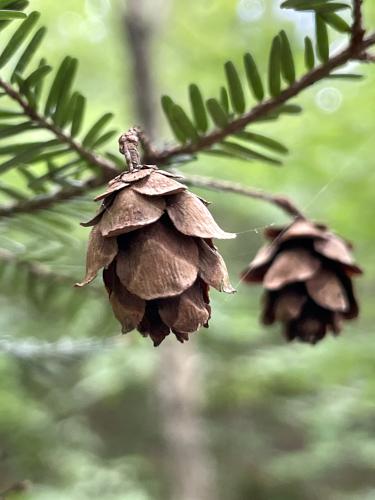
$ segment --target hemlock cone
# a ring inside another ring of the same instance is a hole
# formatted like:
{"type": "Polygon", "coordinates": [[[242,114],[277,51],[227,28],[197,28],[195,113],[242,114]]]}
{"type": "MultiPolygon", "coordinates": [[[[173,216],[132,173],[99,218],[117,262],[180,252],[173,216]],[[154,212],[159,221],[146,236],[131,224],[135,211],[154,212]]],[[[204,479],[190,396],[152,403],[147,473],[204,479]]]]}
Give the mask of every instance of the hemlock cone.
{"type": "Polygon", "coordinates": [[[179,341],[188,340],[188,335],[203,326],[208,327],[211,311],[209,304],[209,286],[228,293],[234,292],[229,280],[225,263],[212,242],[212,238],[230,239],[236,234],[226,233],[217,225],[202,199],[188,191],[186,187],[177,181],[178,177],[168,172],[159,170],[154,166],[144,165],[121,174],[109,182],[106,192],[94,198],[103,202],[98,214],[90,221],[81,225],[93,226],[88,247],[85,280],[76,286],[84,286],[93,280],[100,269],[104,267],[103,278],[114,314],[121,324],[123,334],[135,329],[145,336],[150,336],[157,347],[172,330],[179,341]]]}
{"type": "Polygon", "coordinates": [[[363,272],[354,262],[351,252],[351,245],[328,230],[326,226],[316,224],[303,219],[298,219],[286,228],[270,228],[265,231],[265,236],[272,242],[261,248],[247,269],[242,274],[242,279],[248,283],[262,283],[265,290],[262,318],[262,324],[270,325],[277,321],[283,324],[284,334],[289,341],[296,339],[314,344],[321,340],[329,330],[334,334],[339,334],[342,328],[343,320],[357,318],[359,310],[354,294],[351,277],[363,272]]]}

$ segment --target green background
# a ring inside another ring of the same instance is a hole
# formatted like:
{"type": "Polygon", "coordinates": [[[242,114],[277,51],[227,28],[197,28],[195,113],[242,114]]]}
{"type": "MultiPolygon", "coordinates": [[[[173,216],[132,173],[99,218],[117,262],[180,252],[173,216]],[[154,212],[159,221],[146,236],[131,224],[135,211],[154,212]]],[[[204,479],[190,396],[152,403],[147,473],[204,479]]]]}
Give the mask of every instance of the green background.
{"type": "MultiPolygon", "coordinates": [[[[224,229],[239,233],[237,240],[218,242],[238,293],[229,297],[212,291],[213,317],[209,329],[192,336],[189,346],[176,344],[175,348],[199,365],[199,374],[190,369],[185,393],[196,390],[200,395],[200,420],[218,499],[303,500],[322,498],[330,500],[375,499],[375,377],[374,296],[375,292],[374,141],[375,70],[370,64],[351,68],[367,77],[359,82],[326,80],[305,91],[295,102],[304,107],[303,114],[257,125],[252,129],[283,141],[291,149],[283,167],[203,156],[180,170],[225,179],[289,196],[312,218],[323,222],[354,243],[358,262],[365,268],[365,275],[356,283],[363,313],[358,321],[346,325],[340,338],[328,338],[316,346],[284,343],[278,328],[264,329],[258,323],[260,289],[240,285],[238,276],[262,243],[262,228],[288,220],[276,208],[241,196],[196,190],[211,201],[212,214],[224,229]]],[[[2,270],[0,333],[0,491],[16,480],[29,479],[34,487],[21,497],[32,500],[61,499],[146,500],[171,498],[175,477],[171,477],[158,391],[163,363],[174,339],[169,338],[157,349],[135,332],[118,339],[119,325],[107,314],[109,306],[98,282],[94,292],[51,286],[42,303],[33,301],[33,290],[38,284],[24,283],[15,270],[2,270]]],[[[240,65],[243,53],[251,50],[265,73],[271,39],[283,27],[292,41],[300,74],[303,70],[303,36],[313,33],[310,14],[293,15],[279,10],[277,1],[173,0],[154,9],[162,24],[155,39],[151,62],[156,96],[166,93],[186,105],[188,83],[197,82],[207,97],[216,95],[224,80],[223,63],[230,58],[240,65]]],[[[113,110],[119,133],[136,123],[132,66],[123,31],[122,16],[125,2],[110,0],[67,0],[60,2],[32,0],[32,7],[42,12],[42,22],[50,29],[41,51],[54,66],[67,54],[80,58],[78,85],[88,97],[88,117],[91,122],[102,113],[113,110]]],[[[83,275],[87,230],[77,224],[96,208],[85,201],[72,204],[67,227],[48,223],[48,214],[27,216],[2,223],[1,246],[16,252],[21,247],[29,256],[78,281],[83,275]],[[33,219],[44,219],[44,232],[33,219]],[[49,254],[42,260],[43,248],[49,254]]],[[[159,146],[173,141],[158,104],[160,123],[156,140],[159,146]]],[[[375,6],[368,0],[366,10],[366,25],[375,27],[375,6]]],[[[338,49],[346,40],[332,34],[332,47],[338,49]]],[[[105,150],[117,151],[116,137],[105,150]]]]}

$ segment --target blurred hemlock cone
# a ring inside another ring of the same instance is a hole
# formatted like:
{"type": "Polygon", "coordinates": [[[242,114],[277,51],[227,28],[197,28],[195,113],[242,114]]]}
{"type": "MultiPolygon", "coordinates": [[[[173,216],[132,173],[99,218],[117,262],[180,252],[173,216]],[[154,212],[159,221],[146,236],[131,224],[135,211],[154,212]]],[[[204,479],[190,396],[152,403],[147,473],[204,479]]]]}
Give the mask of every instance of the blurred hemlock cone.
{"type": "Polygon", "coordinates": [[[326,226],[313,223],[304,219],[298,219],[287,227],[269,228],[265,231],[265,236],[272,241],[261,248],[249,266],[242,274],[242,279],[248,283],[262,283],[265,290],[262,315],[262,324],[270,325],[277,321],[282,323],[285,337],[290,341],[295,339],[314,344],[324,338],[328,331],[336,335],[341,332],[343,321],[356,318],[360,312],[354,293],[351,277],[363,272],[354,262],[351,252],[351,245],[328,230],[326,226]]]}
{"type": "Polygon", "coordinates": [[[87,255],[87,273],[81,287],[92,281],[100,269],[104,267],[103,278],[114,314],[121,324],[123,334],[136,328],[143,336],[150,336],[156,347],[172,331],[180,342],[188,340],[188,335],[203,326],[208,327],[211,311],[209,304],[209,286],[228,293],[235,291],[230,284],[225,263],[212,242],[212,238],[234,238],[235,234],[224,232],[215,222],[204,201],[188,191],[171,173],[146,165],[121,174],[109,182],[106,192],[98,196],[95,200],[104,200],[99,212],[93,219],[83,225],[93,227],[90,237],[87,255]]]}

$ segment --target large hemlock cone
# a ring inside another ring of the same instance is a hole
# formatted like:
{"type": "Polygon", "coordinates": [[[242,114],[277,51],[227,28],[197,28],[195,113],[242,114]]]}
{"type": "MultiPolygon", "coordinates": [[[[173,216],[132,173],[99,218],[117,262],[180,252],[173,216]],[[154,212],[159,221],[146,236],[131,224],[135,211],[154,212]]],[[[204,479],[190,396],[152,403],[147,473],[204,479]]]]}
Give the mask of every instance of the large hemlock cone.
{"type": "Polygon", "coordinates": [[[211,312],[209,304],[209,286],[230,293],[234,291],[230,284],[225,263],[212,242],[212,238],[230,239],[236,235],[224,232],[216,223],[202,200],[187,190],[173,174],[146,165],[121,174],[109,182],[106,192],[95,198],[103,202],[98,214],[83,226],[93,226],[88,247],[85,280],[76,286],[86,285],[94,279],[100,269],[104,267],[103,278],[114,314],[121,324],[123,334],[135,329],[145,336],[150,336],[156,346],[172,331],[181,342],[188,339],[188,335],[203,326],[207,327],[211,312]]]}
{"type": "Polygon", "coordinates": [[[354,294],[351,277],[362,272],[354,262],[350,244],[331,232],[324,226],[302,219],[298,219],[289,226],[282,228],[271,228],[265,231],[265,236],[272,241],[261,249],[242,275],[242,279],[248,283],[262,283],[265,290],[262,318],[263,324],[270,325],[277,321],[282,322],[285,336],[290,341],[296,339],[314,344],[323,338],[328,330],[337,335],[341,331],[343,320],[357,318],[359,310],[354,294]]]}

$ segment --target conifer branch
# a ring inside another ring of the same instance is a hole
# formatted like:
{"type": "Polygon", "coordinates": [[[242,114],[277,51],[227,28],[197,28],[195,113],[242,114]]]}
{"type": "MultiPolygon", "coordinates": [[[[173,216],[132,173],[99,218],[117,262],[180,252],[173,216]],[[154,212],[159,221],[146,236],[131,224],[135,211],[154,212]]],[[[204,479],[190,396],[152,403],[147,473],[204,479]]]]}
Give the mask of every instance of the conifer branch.
{"type": "MultiPolygon", "coordinates": [[[[38,262],[34,262],[26,259],[22,259],[13,253],[5,249],[0,248],[0,262],[7,264],[13,264],[25,270],[30,275],[38,279],[59,284],[66,286],[71,286],[75,279],[66,275],[60,274],[52,270],[46,265],[38,262]]],[[[102,291],[94,287],[87,288],[94,293],[100,293],[102,296],[102,291]]]]}
{"type": "Polygon", "coordinates": [[[367,37],[363,37],[361,6],[360,0],[356,0],[355,5],[355,16],[352,33],[353,33],[350,44],[343,50],[331,58],[325,63],[313,69],[283,91],[278,95],[258,104],[248,112],[230,122],[224,127],[220,129],[216,129],[206,135],[200,137],[196,142],[192,142],[185,145],[177,145],[154,153],[149,155],[145,158],[145,163],[154,163],[160,165],[168,163],[175,157],[186,155],[191,155],[202,151],[222,141],[231,135],[242,130],[249,125],[265,117],[312,85],[329,76],[333,70],[336,70],[352,60],[361,60],[366,53],[367,49],[375,45],[375,32],[367,37]]]}
{"type": "Polygon", "coordinates": [[[113,177],[119,173],[114,163],[101,156],[95,154],[92,150],[85,148],[82,144],[75,140],[68,134],[62,130],[50,120],[36,111],[35,109],[31,107],[25,98],[11,85],[0,78],[0,86],[6,94],[20,106],[25,115],[29,117],[37,126],[51,132],[62,144],[66,144],[70,149],[78,154],[81,158],[85,160],[91,165],[99,168],[107,178],[113,177]]]}
{"type": "Polygon", "coordinates": [[[0,217],[6,218],[25,213],[33,213],[53,207],[56,203],[72,200],[78,197],[86,194],[93,189],[104,185],[108,181],[111,176],[107,178],[104,176],[98,176],[96,177],[92,177],[77,186],[72,186],[60,188],[56,192],[49,194],[36,196],[27,200],[14,203],[8,206],[0,206],[0,217]]]}
{"type": "MultiPolygon", "coordinates": [[[[225,127],[213,131],[201,136],[194,142],[163,149],[158,151],[150,145],[149,140],[144,135],[140,138],[144,149],[143,162],[160,166],[166,165],[181,156],[194,154],[208,149],[214,145],[219,143],[228,136],[241,131],[248,125],[275,112],[281,106],[315,83],[329,76],[332,71],[344,65],[351,60],[360,60],[373,61],[372,57],[367,53],[367,49],[375,45],[375,32],[366,37],[363,29],[362,8],[362,0],[353,0],[353,21],[350,42],[346,48],[319,66],[313,69],[275,96],[260,103],[247,112],[229,122],[225,127]]],[[[23,113],[30,118],[35,125],[51,132],[63,144],[67,145],[70,150],[75,152],[89,164],[97,168],[99,174],[92,176],[78,185],[60,187],[57,191],[50,194],[37,195],[31,199],[18,201],[9,206],[0,207],[0,217],[9,217],[19,213],[33,212],[50,207],[57,203],[69,200],[83,195],[93,189],[101,186],[119,173],[118,164],[102,155],[94,153],[91,146],[87,147],[75,139],[68,133],[60,128],[52,119],[36,111],[29,103],[25,96],[13,86],[0,79],[0,88],[21,107],[23,113]]],[[[208,180],[207,187],[250,196],[273,203],[281,208],[292,216],[303,216],[295,206],[281,197],[272,196],[240,185],[229,186],[225,181],[220,186],[218,181],[208,180]]],[[[198,184],[202,187],[202,180],[195,179],[198,184]]]]}

